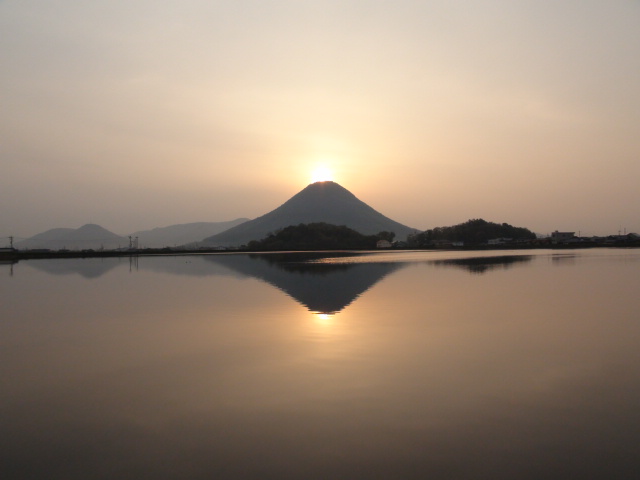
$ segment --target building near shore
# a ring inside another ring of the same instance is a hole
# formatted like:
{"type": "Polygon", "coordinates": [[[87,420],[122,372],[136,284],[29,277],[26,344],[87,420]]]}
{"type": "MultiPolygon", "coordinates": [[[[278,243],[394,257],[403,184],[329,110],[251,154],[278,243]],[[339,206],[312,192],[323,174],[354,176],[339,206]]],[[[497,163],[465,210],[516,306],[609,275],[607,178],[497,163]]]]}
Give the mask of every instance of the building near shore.
{"type": "Polygon", "coordinates": [[[567,243],[571,241],[575,238],[575,232],[562,232],[555,230],[557,231],[552,232],[550,237],[552,243],[567,243]]]}

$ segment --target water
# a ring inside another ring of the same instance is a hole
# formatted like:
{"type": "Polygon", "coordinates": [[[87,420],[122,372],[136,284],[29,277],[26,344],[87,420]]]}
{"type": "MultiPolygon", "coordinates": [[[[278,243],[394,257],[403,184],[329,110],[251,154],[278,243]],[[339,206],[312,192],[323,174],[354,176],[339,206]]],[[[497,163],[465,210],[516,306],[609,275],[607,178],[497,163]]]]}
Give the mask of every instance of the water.
{"type": "Polygon", "coordinates": [[[455,479],[636,478],[640,445],[640,251],[595,249],[584,251],[451,252],[407,252],[348,255],[328,259],[297,255],[225,255],[29,261],[0,266],[0,479],[33,479],[418,478],[455,479]]]}

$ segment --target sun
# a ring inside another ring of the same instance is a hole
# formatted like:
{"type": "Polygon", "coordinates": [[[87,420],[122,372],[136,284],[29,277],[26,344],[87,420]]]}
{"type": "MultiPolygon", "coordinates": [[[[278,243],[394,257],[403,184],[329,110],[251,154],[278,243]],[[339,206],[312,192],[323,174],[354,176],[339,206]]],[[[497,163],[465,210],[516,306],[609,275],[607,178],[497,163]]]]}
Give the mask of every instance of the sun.
{"type": "Polygon", "coordinates": [[[333,181],[333,173],[327,166],[321,165],[316,167],[313,171],[311,176],[312,178],[312,183],[328,181],[333,181]]]}

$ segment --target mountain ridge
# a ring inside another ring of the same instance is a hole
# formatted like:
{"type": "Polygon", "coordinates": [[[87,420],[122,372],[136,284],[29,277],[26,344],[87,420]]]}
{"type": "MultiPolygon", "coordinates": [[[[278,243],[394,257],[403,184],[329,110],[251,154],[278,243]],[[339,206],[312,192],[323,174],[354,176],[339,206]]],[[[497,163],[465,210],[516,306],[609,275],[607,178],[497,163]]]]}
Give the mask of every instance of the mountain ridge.
{"type": "MultiPolygon", "coordinates": [[[[250,221],[244,218],[221,222],[197,222],[173,225],[134,232],[130,236],[137,239],[138,248],[160,248],[177,246],[200,247],[229,247],[240,246],[252,240],[260,240],[269,234],[292,225],[315,223],[324,223],[340,226],[345,226],[365,235],[373,235],[383,231],[394,232],[397,239],[402,240],[417,230],[390,219],[360,200],[352,193],[333,181],[312,183],[275,209],[250,221]]],[[[87,224],[77,228],[54,228],[15,243],[16,249],[85,250],[109,250],[130,247],[130,237],[116,234],[96,224],[87,224]]]]}
{"type": "Polygon", "coordinates": [[[410,234],[417,230],[390,219],[357,198],[353,193],[336,183],[331,181],[312,183],[275,209],[259,217],[202,240],[201,245],[210,246],[239,246],[253,240],[259,240],[279,229],[292,225],[320,222],[337,225],[344,225],[365,235],[370,235],[385,231],[393,231],[398,239],[403,240],[410,234]]]}
{"type": "MultiPolygon", "coordinates": [[[[88,223],[76,229],[63,227],[50,229],[23,240],[15,242],[15,247],[19,249],[82,250],[111,250],[121,248],[128,248],[130,244],[129,236],[116,234],[99,225],[88,223]]],[[[173,225],[135,232],[130,235],[133,239],[138,236],[138,246],[142,248],[157,248],[170,247],[200,240],[204,236],[215,234],[249,220],[245,218],[238,218],[234,220],[219,222],[197,222],[173,225]]]]}
{"type": "Polygon", "coordinates": [[[138,237],[138,242],[140,247],[149,248],[156,248],[171,247],[177,245],[182,245],[198,241],[203,238],[220,233],[249,220],[248,218],[238,218],[230,221],[214,222],[195,222],[171,225],[164,227],[158,227],[148,230],[137,231],[131,234],[132,237],[138,237]]]}

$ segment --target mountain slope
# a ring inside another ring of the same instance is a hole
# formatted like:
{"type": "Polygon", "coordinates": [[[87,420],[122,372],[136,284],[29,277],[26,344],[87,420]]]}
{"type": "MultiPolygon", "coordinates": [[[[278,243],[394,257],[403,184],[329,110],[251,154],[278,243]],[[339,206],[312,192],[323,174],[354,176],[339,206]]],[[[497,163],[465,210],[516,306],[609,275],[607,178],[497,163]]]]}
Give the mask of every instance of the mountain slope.
{"type": "Polygon", "coordinates": [[[262,239],[268,234],[282,228],[303,223],[323,222],[338,225],[344,225],[363,234],[373,234],[383,231],[391,231],[395,233],[397,239],[403,240],[415,230],[390,219],[360,200],[345,188],[334,182],[328,181],[314,183],[308,186],[279,207],[265,215],[239,225],[219,234],[203,239],[202,244],[213,246],[237,246],[248,243],[249,241],[262,239]]]}
{"type": "Polygon", "coordinates": [[[55,241],[64,237],[75,230],[71,228],[54,228],[41,233],[35,235],[27,239],[15,243],[18,248],[23,244],[27,242],[32,242],[44,244],[48,242],[55,241]]]}
{"type": "Polygon", "coordinates": [[[130,244],[128,238],[117,235],[98,225],[92,224],[87,224],[77,229],[65,228],[60,228],[52,229],[16,243],[15,246],[19,249],[36,249],[43,248],[55,250],[64,249],[114,249],[120,247],[126,247],[130,244]]]}
{"type": "Polygon", "coordinates": [[[222,222],[201,222],[173,225],[165,227],[159,227],[151,230],[139,231],[132,234],[132,237],[138,237],[138,243],[141,248],[157,248],[170,247],[199,241],[204,238],[220,233],[249,220],[246,218],[239,218],[234,220],[222,222]]]}

